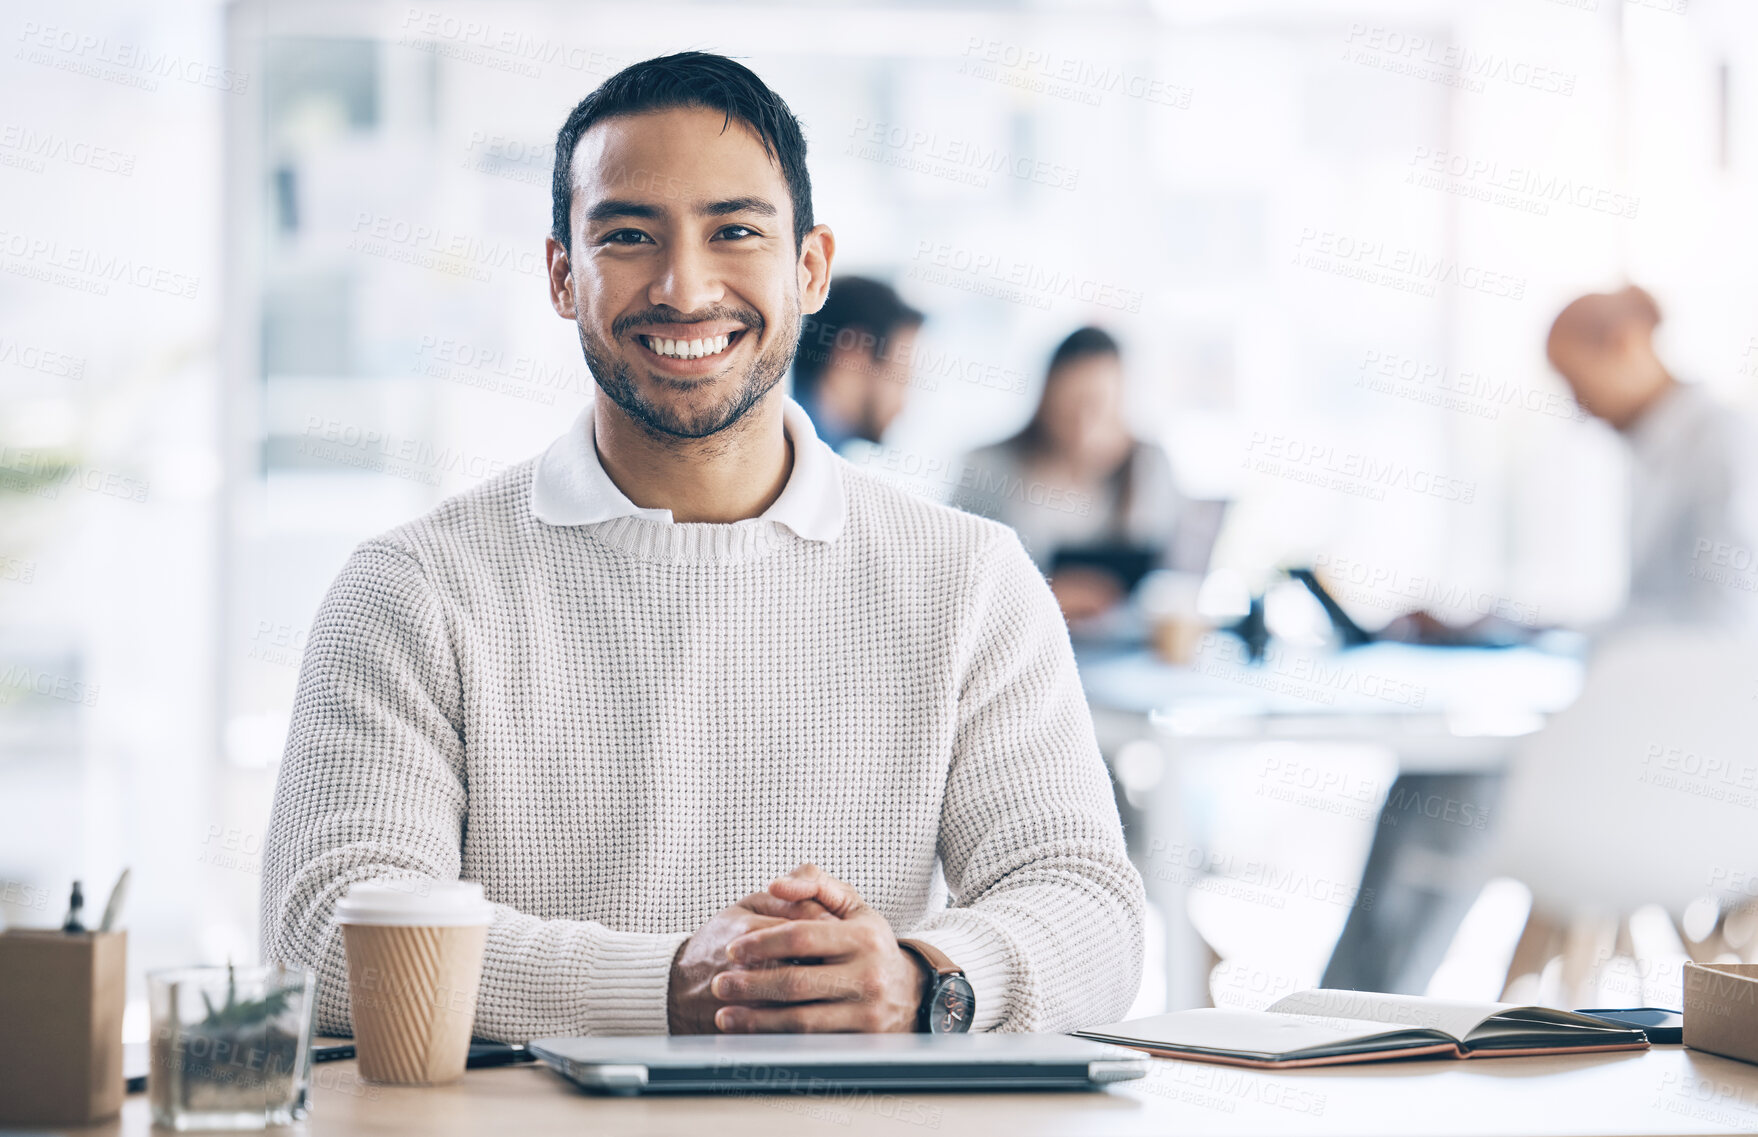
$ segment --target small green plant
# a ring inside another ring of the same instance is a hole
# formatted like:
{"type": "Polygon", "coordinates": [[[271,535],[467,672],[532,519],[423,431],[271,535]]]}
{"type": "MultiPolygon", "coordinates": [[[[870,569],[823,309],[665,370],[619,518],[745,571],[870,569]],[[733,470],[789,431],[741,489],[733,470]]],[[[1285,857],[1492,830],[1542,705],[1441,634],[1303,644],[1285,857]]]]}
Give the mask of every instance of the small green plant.
{"type": "Polygon", "coordinates": [[[201,994],[208,1013],[201,1026],[216,1028],[238,1027],[263,1022],[278,1017],[286,1009],[288,1001],[294,991],[286,988],[277,990],[260,999],[242,1002],[237,1001],[235,969],[230,960],[227,965],[228,978],[226,999],[223,1007],[216,1009],[205,990],[201,994]]]}

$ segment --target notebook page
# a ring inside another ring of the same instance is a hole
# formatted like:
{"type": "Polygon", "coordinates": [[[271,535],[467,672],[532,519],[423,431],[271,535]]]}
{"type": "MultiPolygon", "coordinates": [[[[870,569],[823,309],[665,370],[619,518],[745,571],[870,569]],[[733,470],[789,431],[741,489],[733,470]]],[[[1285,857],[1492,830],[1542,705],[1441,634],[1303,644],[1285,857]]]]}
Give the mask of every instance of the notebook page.
{"type": "Polygon", "coordinates": [[[1296,993],[1280,1000],[1267,1009],[1274,1013],[1287,1013],[1389,1022],[1438,1030],[1461,1042],[1483,1022],[1505,1011],[1516,1009],[1516,1005],[1490,1002],[1465,1002],[1410,995],[1329,989],[1315,989],[1296,993]]]}
{"type": "Polygon", "coordinates": [[[1171,1049],[1186,1047],[1226,1053],[1284,1055],[1327,1048],[1379,1035],[1406,1033],[1407,1027],[1397,1023],[1347,1020],[1331,1016],[1318,1017],[1212,1008],[1199,1008],[1084,1029],[1082,1035],[1130,1040],[1171,1049]]]}

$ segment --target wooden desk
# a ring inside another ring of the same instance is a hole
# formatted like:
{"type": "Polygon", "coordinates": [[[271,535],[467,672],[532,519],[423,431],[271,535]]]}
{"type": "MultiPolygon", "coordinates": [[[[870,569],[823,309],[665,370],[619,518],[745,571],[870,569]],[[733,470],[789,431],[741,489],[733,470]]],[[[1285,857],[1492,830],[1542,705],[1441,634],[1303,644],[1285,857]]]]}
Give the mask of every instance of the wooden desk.
{"type": "MultiPolygon", "coordinates": [[[[1634,1054],[1464,1061],[1434,1060],[1274,1073],[1154,1059],[1151,1077],[1093,1094],[867,1094],[725,1098],[605,1098],[585,1095],[545,1068],[528,1066],[474,1070],[451,1086],[419,1089],[372,1086],[359,1082],[352,1061],[317,1065],[312,1115],[291,1133],[347,1135],[532,1133],[709,1134],[715,1137],[758,1137],[802,1133],[863,1135],[1005,1133],[1012,1137],[1130,1134],[1191,1137],[1207,1134],[1699,1134],[1758,1131],[1758,1067],[1672,1046],[1634,1054]]],[[[85,1131],[147,1137],[152,1131],[145,1094],[130,1095],[119,1122],[85,1131]]]]}

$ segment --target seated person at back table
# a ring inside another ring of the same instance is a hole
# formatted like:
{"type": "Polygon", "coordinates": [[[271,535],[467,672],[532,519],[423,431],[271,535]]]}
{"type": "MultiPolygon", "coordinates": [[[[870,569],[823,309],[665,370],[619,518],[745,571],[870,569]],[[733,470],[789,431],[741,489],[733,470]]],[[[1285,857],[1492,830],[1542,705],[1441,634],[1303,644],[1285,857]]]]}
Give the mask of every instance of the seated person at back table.
{"type": "MultiPolygon", "coordinates": [[[[1758,435],[1748,418],[1716,400],[1700,386],[1677,381],[1658,356],[1653,340],[1662,315],[1647,291],[1631,285],[1615,293],[1585,295],[1568,304],[1555,319],[1545,344],[1549,362],[1568,384],[1579,406],[1618,432],[1629,453],[1629,583],[1626,603],[1609,627],[1654,623],[1753,628],[1758,625],[1758,592],[1750,588],[1752,559],[1758,555],[1758,435]]],[[[1429,643],[1476,642],[1514,627],[1493,616],[1453,629],[1425,611],[1399,616],[1380,637],[1429,643]]]]}
{"type": "MultiPolygon", "coordinates": [[[[1753,593],[1741,588],[1738,569],[1716,564],[1717,551],[1741,550],[1748,559],[1756,545],[1752,511],[1758,444],[1747,421],[1694,386],[1676,381],[1657,355],[1652,338],[1661,316],[1648,292],[1632,286],[1615,293],[1584,295],[1566,306],[1554,321],[1546,343],[1548,360],[1568,383],[1581,407],[1619,432],[1630,451],[1630,578],[1627,604],[1610,628],[1653,622],[1751,628],[1753,593]]],[[[1352,910],[1323,981],[1326,986],[1419,991],[1438,966],[1476,891],[1475,865],[1482,838],[1451,822],[1405,813],[1378,829],[1360,890],[1377,896],[1376,905],[1352,910]]],[[[1499,774],[1401,774],[1389,792],[1389,801],[1468,801],[1490,810],[1499,792],[1499,774]]],[[[1400,617],[1388,630],[1421,643],[1480,637],[1499,621],[1492,616],[1456,630],[1421,612],[1400,617]]]]}
{"type": "Polygon", "coordinates": [[[1097,545],[1132,545],[1164,552],[1170,548],[1184,504],[1163,448],[1135,437],[1123,417],[1124,374],[1118,342],[1102,329],[1086,326],[1069,335],[1053,352],[1039,404],[1025,427],[1012,437],[967,455],[954,505],[1013,527],[1040,570],[1050,575],[1050,587],[1067,619],[1078,620],[1102,614],[1126,596],[1126,583],[1100,567],[1055,567],[1058,550],[1097,545]]]}
{"type": "Polygon", "coordinates": [[[803,318],[800,342],[793,365],[793,395],[811,419],[817,433],[833,450],[853,458],[846,448],[864,443],[876,444],[906,405],[916,336],[924,321],[923,313],[907,305],[889,285],[862,276],[836,278],[821,311],[803,318]]]}
{"type": "Polygon", "coordinates": [[[1758,435],[1748,418],[1710,396],[1700,385],[1678,382],[1659,358],[1652,339],[1662,317],[1654,299],[1642,289],[1632,285],[1614,294],[1587,294],[1568,305],[1556,318],[1547,341],[1548,359],[1568,383],[1581,407],[1617,430],[1627,444],[1631,461],[1629,594],[1620,623],[1662,622],[1753,627],[1756,594],[1748,587],[1752,558],[1758,550],[1758,435]]]}
{"type": "Polygon", "coordinates": [[[974,989],[973,1030],[1058,1030],[1122,1017],[1141,978],[1144,907],[1063,625],[1050,592],[1009,529],[892,488],[833,455],[780,387],[808,314],[829,289],[835,238],[813,219],[801,128],[784,103],[744,66],[694,52],[634,64],[574,108],[559,134],[548,254],[550,303],[576,329],[599,390],[589,408],[547,451],[357,548],[330,589],[310,632],[263,858],[262,955],[316,971],[319,1032],[350,1030],[344,951],[332,909],[352,882],[383,878],[480,881],[493,905],[474,1032],[499,1041],[576,1034],[957,1029],[919,1013],[935,980],[926,958],[947,956],[974,989]]]}

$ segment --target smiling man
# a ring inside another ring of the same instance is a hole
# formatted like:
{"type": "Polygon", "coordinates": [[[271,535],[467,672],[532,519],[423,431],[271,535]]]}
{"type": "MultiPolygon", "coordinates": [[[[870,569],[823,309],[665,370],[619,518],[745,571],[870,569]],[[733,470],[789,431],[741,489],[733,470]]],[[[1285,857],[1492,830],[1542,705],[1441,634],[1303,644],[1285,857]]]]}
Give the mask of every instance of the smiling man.
{"type": "Polygon", "coordinates": [[[721,57],[690,52],[628,67],[578,104],[558,134],[548,261],[551,306],[574,325],[601,393],[547,452],[357,549],[332,587],[311,628],[264,858],[263,955],[312,967],[319,976],[319,1030],[349,1029],[344,960],[332,908],[351,882],[377,878],[478,880],[494,903],[475,1033],[508,1041],[547,1035],[724,1031],[1053,1030],[1122,1018],[1140,981],[1143,908],[1057,606],[1009,529],[903,494],[834,456],[778,384],[832,283],[833,235],[813,220],[802,133],[785,104],[745,67],[721,57]]]}

